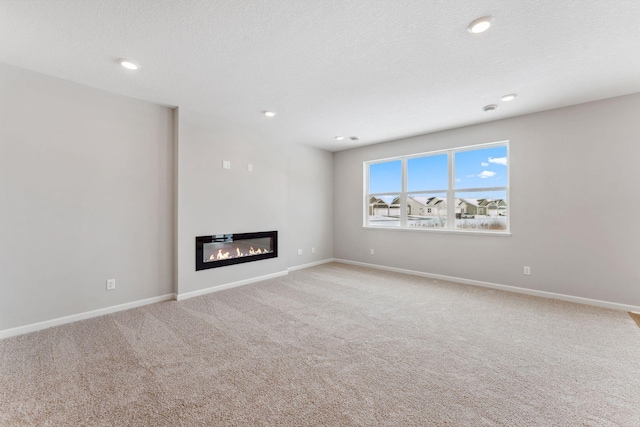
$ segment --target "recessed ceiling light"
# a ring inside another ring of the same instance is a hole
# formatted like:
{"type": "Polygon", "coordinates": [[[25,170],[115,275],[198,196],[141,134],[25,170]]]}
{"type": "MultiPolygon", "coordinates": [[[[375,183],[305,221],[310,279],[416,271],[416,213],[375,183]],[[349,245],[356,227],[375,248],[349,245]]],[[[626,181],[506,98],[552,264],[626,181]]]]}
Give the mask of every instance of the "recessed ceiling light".
{"type": "Polygon", "coordinates": [[[488,105],[482,108],[486,112],[492,112],[496,110],[497,109],[497,105],[494,104],[488,105]]]}
{"type": "Polygon", "coordinates": [[[360,139],[356,136],[351,136],[349,139],[352,141],[357,141],[360,139]]]}
{"type": "Polygon", "coordinates": [[[468,30],[470,33],[477,34],[481,33],[489,29],[493,21],[493,17],[489,16],[485,16],[477,19],[471,22],[468,26],[468,30]]]}
{"type": "Polygon", "coordinates": [[[517,94],[513,93],[512,94],[508,94],[501,97],[500,99],[505,102],[511,101],[517,97],[517,94]]]}
{"type": "Polygon", "coordinates": [[[121,66],[130,70],[136,70],[140,68],[139,65],[132,61],[127,59],[120,59],[119,62],[121,66]]]}
{"type": "Polygon", "coordinates": [[[335,136],[334,138],[339,141],[343,140],[345,137],[343,136],[335,136]]]}
{"type": "Polygon", "coordinates": [[[268,117],[273,117],[277,114],[275,112],[271,111],[267,111],[269,110],[265,111],[264,110],[263,114],[268,117]]]}

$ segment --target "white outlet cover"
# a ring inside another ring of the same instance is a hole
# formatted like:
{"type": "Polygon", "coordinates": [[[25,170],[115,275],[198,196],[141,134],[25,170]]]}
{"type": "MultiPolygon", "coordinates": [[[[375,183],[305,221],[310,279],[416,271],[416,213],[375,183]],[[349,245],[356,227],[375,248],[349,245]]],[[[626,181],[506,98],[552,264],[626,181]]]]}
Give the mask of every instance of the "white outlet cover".
{"type": "Polygon", "coordinates": [[[249,172],[252,172],[253,170],[253,166],[252,164],[248,164],[248,168],[247,168],[249,172]]]}
{"type": "Polygon", "coordinates": [[[311,253],[315,253],[315,247],[312,247],[311,249],[311,253]]]}
{"type": "Polygon", "coordinates": [[[370,255],[374,255],[375,252],[374,249],[370,249],[370,255]]]}
{"type": "Polygon", "coordinates": [[[231,165],[230,161],[223,161],[223,168],[226,169],[231,169],[231,165]]]}
{"type": "Polygon", "coordinates": [[[116,288],[116,283],[115,279],[108,279],[106,283],[107,289],[107,290],[111,290],[116,288]]]}
{"type": "Polygon", "coordinates": [[[302,255],[303,254],[303,250],[302,249],[298,249],[298,255],[302,255]]]}

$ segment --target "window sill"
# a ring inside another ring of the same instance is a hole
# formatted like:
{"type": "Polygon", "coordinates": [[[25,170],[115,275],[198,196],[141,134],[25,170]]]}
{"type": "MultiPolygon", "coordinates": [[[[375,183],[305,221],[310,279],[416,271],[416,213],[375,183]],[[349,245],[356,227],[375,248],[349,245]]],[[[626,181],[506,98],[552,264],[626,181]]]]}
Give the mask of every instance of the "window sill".
{"type": "Polygon", "coordinates": [[[478,235],[502,237],[511,237],[511,231],[492,231],[470,230],[442,229],[431,229],[417,228],[384,227],[366,226],[362,226],[363,229],[378,230],[384,230],[408,232],[429,233],[455,234],[462,235],[478,235]]]}

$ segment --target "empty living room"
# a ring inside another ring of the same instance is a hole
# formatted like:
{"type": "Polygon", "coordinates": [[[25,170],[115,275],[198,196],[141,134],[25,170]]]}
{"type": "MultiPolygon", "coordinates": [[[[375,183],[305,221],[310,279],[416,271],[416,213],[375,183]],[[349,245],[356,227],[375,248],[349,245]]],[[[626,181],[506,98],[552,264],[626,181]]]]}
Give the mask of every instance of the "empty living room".
{"type": "Polygon", "coordinates": [[[0,9],[0,426],[640,426],[640,243],[638,177],[640,158],[640,1],[400,1],[3,0],[0,9]]]}

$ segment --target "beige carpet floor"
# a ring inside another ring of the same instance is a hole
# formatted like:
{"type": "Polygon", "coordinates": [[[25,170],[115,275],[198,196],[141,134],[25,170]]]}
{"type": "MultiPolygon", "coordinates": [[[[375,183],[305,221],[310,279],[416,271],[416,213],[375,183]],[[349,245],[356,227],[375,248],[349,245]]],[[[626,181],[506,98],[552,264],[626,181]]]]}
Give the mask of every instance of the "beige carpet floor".
{"type": "Polygon", "coordinates": [[[278,278],[179,302],[164,302],[0,341],[0,426],[509,426],[640,426],[640,330],[627,313],[333,263],[295,272],[278,278]]]}

